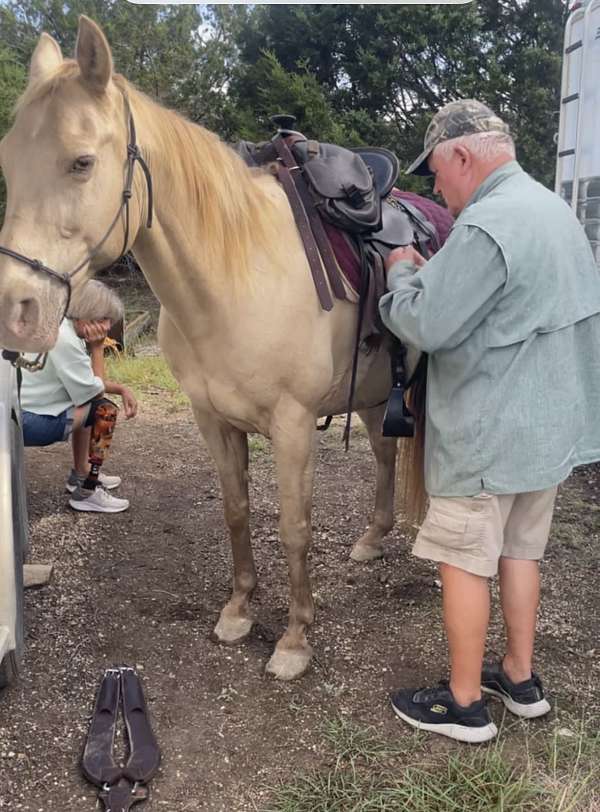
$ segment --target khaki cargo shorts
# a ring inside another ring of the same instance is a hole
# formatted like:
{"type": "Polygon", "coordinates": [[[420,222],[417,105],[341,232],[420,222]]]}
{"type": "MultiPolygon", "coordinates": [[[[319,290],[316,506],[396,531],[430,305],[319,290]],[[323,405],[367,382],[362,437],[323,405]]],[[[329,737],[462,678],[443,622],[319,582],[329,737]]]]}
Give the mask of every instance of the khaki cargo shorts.
{"type": "Polygon", "coordinates": [[[497,574],[499,557],[529,560],[539,560],[543,557],[549,534],[557,488],[517,494],[497,495],[482,493],[472,497],[431,497],[428,512],[418,534],[412,553],[418,557],[449,564],[477,575],[488,577],[497,574]]]}

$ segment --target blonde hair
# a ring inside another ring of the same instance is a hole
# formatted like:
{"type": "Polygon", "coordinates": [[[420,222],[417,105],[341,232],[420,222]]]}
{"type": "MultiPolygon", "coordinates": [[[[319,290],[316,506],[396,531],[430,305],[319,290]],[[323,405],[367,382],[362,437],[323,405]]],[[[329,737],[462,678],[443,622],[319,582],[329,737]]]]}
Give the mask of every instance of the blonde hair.
{"type": "Polygon", "coordinates": [[[476,156],[484,160],[493,159],[505,155],[513,160],[516,156],[514,140],[509,134],[498,132],[478,132],[472,134],[464,135],[444,141],[436,146],[434,150],[435,154],[445,159],[449,157],[455,146],[463,146],[476,156]]]}

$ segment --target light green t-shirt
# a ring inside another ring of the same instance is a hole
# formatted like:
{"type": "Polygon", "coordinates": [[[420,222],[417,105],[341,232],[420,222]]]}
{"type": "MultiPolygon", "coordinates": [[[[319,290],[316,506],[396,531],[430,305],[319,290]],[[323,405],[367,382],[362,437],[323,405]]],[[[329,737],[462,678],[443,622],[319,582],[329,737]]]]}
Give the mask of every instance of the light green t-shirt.
{"type": "MultiPolygon", "coordinates": [[[[86,351],[85,342],[78,337],[70,320],[65,318],[60,326],[58,340],[53,349],[49,351],[45,366],[42,370],[34,372],[23,371],[21,394],[21,406],[23,410],[38,414],[56,416],[72,406],[80,406],[102,393],[104,389],[104,382],[93,373],[90,358],[86,351]]],[[[27,355],[31,360],[36,356],[27,355]]]]}

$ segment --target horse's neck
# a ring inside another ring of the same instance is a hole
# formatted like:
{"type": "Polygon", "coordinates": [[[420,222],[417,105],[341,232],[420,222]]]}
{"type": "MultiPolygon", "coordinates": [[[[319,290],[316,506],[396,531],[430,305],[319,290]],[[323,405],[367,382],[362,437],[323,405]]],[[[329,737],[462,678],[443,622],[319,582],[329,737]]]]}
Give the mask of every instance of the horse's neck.
{"type": "Polygon", "coordinates": [[[212,134],[181,119],[164,109],[152,111],[146,101],[136,121],[141,148],[151,168],[154,188],[154,224],[149,231],[141,224],[134,247],[134,253],[159,300],[181,325],[190,319],[207,325],[223,319],[223,312],[228,307],[236,280],[251,285],[256,271],[255,254],[276,243],[279,229],[275,220],[282,217],[264,192],[264,184],[256,182],[241,160],[212,134]],[[265,208],[272,212],[270,219],[265,216],[265,208]]]}
{"type": "MultiPolygon", "coordinates": [[[[198,197],[211,195],[209,190],[201,177],[191,184],[185,174],[194,171],[193,162],[186,166],[186,156],[183,148],[170,155],[164,155],[164,145],[149,112],[140,117],[142,128],[138,125],[138,136],[143,154],[147,157],[151,170],[153,186],[153,225],[149,231],[142,222],[134,246],[134,253],[159,301],[172,313],[179,315],[178,322],[193,319],[198,322],[204,316],[215,315],[218,304],[222,299],[223,276],[228,270],[211,268],[210,255],[206,250],[206,237],[198,197]]],[[[169,112],[161,109],[163,123],[169,112]]],[[[180,122],[181,135],[185,134],[180,122]]]]}

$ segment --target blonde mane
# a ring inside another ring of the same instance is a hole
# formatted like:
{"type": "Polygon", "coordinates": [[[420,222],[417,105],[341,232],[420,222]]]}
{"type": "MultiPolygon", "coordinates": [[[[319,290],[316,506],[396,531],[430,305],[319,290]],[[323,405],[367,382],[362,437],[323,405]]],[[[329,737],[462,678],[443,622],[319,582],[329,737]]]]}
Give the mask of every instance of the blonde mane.
{"type": "MultiPolygon", "coordinates": [[[[200,230],[203,266],[209,271],[235,279],[248,278],[259,254],[279,255],[278,238],[281,223],[275,201],[266,191],[264,172],[249,169],[237,154],[214,134],[173,111],[163,107],[138,90],[119,74],[113,74],[114,85],[129,99],[135,118],[138,142],[153,175],[160,176],[163,182],[157,191],[164,206],[171,200],[180,201],[182,190],[188,199],[177,215],[186,228],[200,230]]],[[[16,104],[16,112],[54,92],[63,82],[78,77],[79,67],[74,60],[65,60],[52,75],[28,86],[16,104]]]]}

